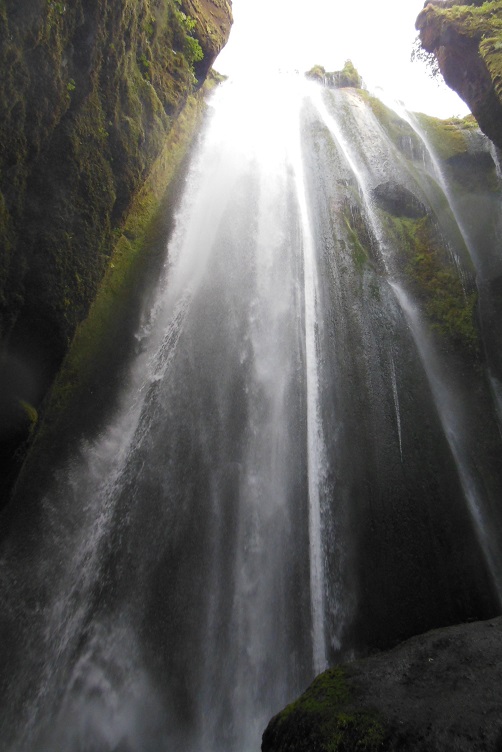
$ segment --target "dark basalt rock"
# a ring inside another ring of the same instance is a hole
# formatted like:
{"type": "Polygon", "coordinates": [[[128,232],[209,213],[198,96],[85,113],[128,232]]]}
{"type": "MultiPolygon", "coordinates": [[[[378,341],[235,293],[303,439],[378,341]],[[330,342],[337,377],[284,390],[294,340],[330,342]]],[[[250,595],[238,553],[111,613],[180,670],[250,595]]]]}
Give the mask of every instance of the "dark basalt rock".
{"type": "Polygon", "coordinates": [[[409,640],[390,651],[332,669],[319,676],[301,697],[272,719],[263,735],[262,752],[349,752],[353,750],[395,750],[419,752],[443,752],[448,749],[457,752],[499,752],[502,744],[502,716],[500,712],[502,701],[502,617],[493,620],[435,630],[409,640]]]}
{"type": "Polygon", "coordinates": [[[427,214],[427,209],[408,189],[394,181],[388,181],[378,185],[372,192],[373,197],[379,206],[389,213],[399,217],[406,217],[416,219],[423,217],[427,214]]]}

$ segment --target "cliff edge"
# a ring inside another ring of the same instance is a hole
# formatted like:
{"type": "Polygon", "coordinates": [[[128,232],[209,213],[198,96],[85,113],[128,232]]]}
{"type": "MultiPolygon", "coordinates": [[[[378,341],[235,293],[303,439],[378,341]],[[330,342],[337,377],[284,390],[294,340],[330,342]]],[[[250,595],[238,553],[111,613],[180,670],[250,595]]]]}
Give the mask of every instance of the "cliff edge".
{"type": "Polygon", "coordinates": [[[425,5],[416,22],[422,47],[428,52],[434,54],[445,81],[467,104],[484,132],[498,147],[502,149],[502,0],[492,0],[484,3],[479,0],[432,0],[425,5]]]}

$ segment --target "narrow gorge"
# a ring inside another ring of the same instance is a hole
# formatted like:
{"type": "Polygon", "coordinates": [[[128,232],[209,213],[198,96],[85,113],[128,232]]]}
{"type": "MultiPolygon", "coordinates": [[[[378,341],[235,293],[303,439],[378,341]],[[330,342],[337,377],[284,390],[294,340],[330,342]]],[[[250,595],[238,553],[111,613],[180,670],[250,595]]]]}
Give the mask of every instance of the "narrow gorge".
{"type": "MultiPolygon", "coordinates": [[[[497,749],[502,733],[497,711],[502,599],[502,377],[501,309],[502,167],[497,149],[471,117],[443,120],[387,105],[365,90],[352,64],[332,75],[317,65],[307,77],[297,72],[234,76],[208,92],[209,66],[228,35],[232,14],[226,1],[84,3],[71,6],[49,2],[30,16],[4,1],[0,13],[11,29],[1,53],[16,55],[16,33],[28,28],[30,56],[51,39],[64,113],[48,102],[39,117],[54,121],[27,161],[2,162],[2,219],[5,230],[5,344],[2,354],[17,408],[25,415],[24,434],[7,449],[25,458],[1,517],[0,749],[6,752],[217,752],[253,752],[273,751],[497,749]],[[49,363],[38,398],[18,393],[29,365],[39,375],[38,352],[49,363]],[[118,154],[125,138],[133,139],[135,160],[118,154]],[[463,687],[462,702],[442,697],[452,685],[463,687]],[[89,172],[76,157],[89,148],[89,172]],[[425,680],[436,670],[435,694],[425,680]],[[102,51],[116,49],[116,62],[102,51]],[[105,203],[94,213],[96,195],[105,203]]],[[[9,118],[12,141],[13,101],[30,102],[27,92],[11,81],[9,118]]],[[[22,85],[38,86],[34,65],[19,62],[22,85]]],[[[29,116],[18,147],[28,150],[29,116]]]]}

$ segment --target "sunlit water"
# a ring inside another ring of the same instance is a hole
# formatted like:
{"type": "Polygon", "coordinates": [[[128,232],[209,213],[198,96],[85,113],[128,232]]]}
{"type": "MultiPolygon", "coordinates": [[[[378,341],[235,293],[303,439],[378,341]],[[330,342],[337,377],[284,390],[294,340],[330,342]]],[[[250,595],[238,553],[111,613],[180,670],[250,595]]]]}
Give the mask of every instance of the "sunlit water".
{"type": "Polygon", "coordinates": [[[260,749],[260,737],[270,717],[292,699],[330,662],[397,638],[435,619],[446,620],[477,607],[476,590],[487,591],[485,564],[498,588],[498,553],[483,488],[470,480],[460,421],[454,416],[456,400],[442,400],[451,382],[435,380],[436,366],[413,304],[394,282],[399,251],[389,243],[372,197],[376,184],[392,177],[424,195],[414,176],[417,168],[395,149],[357,93],[326,93],[294,74],[261,81],[226,82],[213,97],[207,123],[191,162],[156,292],[146,299],[135,354],[124,377],[115,415],[101,431],[75,448],[70,462],[57,469],[51,491],[42,499],[37,544],[29,551],[7,540],[0,568],[4,619],[14,640],[3,704],[4,743],[9,752],[81,751],[104,752],[249,752],[260,749]],[[377,258],[371,263],[355,258],[347,223],[357,215],[365,218],[377,258]],[[462,553],[451,558],[452,541],[472,548],[476,566],[464,573],[462,553]],[[416,612],[401,605],[411,591],[416,596],[416,612]],[[416,579],[417,561],[427,561],[427,573],[416,579]]]}

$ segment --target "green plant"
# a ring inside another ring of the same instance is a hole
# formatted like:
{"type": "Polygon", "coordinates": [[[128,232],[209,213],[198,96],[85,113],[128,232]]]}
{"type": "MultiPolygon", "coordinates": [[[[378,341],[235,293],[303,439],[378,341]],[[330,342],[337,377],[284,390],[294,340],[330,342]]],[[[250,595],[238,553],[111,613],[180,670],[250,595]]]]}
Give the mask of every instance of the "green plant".
{"type": "Polygon", "coordinates": [[[426,51],[422,46],[420,38],[418,35],[413,42],[410,58],[412,63],[422,63],[426,71],[431,78],[438,82],[442,80],[442,77],[437,59],[434,53],[426,51]]]}
{"type": "Polygon", "coordinates": [[[143,76],[147,80],[151,81],[151,61],[147,58],[144,53],[140,55],[139,61],[139,66],[143,76]]]}
{"type": "MultiPolygon", "coordinates": [[[[174,12],[177,20],[184,34],[184,52],[193,74],[193,65],[203,59],[204,55],[201,45],[194,35],[194,31],[196,26],[196,21],[181,10],[176,8],[174,12]]],[[[174,0],[177,6],[181,6],[181,0],[174,0]]]]}
{"type": "Polygon", "coordinates": [[[189,62],[191,65],[202,60],[204,56],[203,51],[198,40],[191,36],[187,36],[185,42],[185,53],[189,62]]]}

